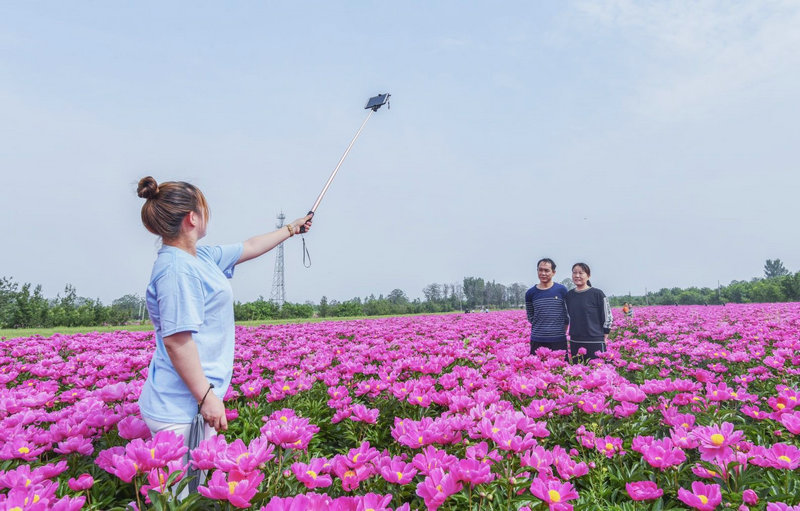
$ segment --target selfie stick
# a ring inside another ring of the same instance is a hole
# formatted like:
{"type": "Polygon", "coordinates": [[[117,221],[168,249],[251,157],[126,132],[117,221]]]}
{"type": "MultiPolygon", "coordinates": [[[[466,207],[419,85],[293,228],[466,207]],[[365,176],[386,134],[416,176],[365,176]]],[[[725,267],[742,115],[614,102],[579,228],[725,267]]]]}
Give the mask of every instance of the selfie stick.
{"type": "MultiPolygon", "coordinates": [[[[343,162],[371,116],[375,112],[383,105],[387,103],[391,95],[387,93],[385,94],[380,94],[374,97],[370,98],[364,108],[371,110],[351,141],[326,183],[308,214],[313,216],[316,210],[343,162]]],[[[305,226],[301,226],[300,231],[301,233],[305,232],[305,226]]]]}

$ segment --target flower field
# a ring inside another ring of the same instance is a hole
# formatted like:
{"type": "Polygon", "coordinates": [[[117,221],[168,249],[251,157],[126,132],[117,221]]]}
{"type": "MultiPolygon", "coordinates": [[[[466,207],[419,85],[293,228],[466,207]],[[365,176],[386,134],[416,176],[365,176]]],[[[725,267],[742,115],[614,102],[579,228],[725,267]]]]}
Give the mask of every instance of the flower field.
{"type": "Polygon", "coordinates": [[[183,440],[168,432],[151,437],[136,404],[154,346],[151,332],[118,332],[10,339],[0,342],[0,509],[180,509],[347,510],[476,509],[586,510],[737,509],[800,510],[800,303],[638,308],[632,319],[617,312],[608,352],[590,365],[569,365],[548,350],[529,355],[529,326],[523,311],[283,325],[238,329],[233,382],[225,399],[230,421],[229,431],[203,442],[184,462],[183,440]],[[206,471],[198,492],[180,500],[173,496],[191,482],[190,468],[206,471]]]}

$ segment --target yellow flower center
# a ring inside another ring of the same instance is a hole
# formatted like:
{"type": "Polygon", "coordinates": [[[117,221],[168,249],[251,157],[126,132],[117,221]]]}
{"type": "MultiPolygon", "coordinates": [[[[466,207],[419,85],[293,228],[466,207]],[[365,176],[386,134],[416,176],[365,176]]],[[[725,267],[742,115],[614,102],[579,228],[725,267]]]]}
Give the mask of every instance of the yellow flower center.
{"type": "Polygon", "coordinates": [[[281,416],[280,419],[283,422],[288,422],[288,417],[284,416],[281,416]]]}
{"type": "Polygon", "coordinates": [[[23,511],[23,509],[19,507],[14,507],[9,509],[11,510],[9,511],[23,511]]]}
{"type": "Polygon", "coordinates": [[[288,385],[284,385],[281,390],[285,392],[290,390],[290,387],[288,385]]]}
{"type": "Polygon", "coordinates": [[[229,489],[229,494],[233,494],[235,490],[239,483],[240,482],[234,481],[228,483],[229,489]]]}
{"type": "Polygon", "coordinates": [[[351,477],[355,477],[356,475],[355,471],[349,470],[344,473],[344,477],[346,478],[351,477]]]}
{"type": "Polygon", "coordinates": [[[240,463],[243,458],[246,458],[250,456],[250,454],[249,452],[245,452],[241,454],[236,458],[237,463],[240,463]]]}
{"type": "Polygon", "coordinates": [[[499,428],[493,427],[491,431],[493,432],[491,433],[497,433],[499,430],[499,428]]]}
{"type": "Polygon", "coordinates": [[[698,495],[698,497],[700,500],[702,504],[707,504],[708,500],[708,498],[704,495],[698,495]]]}
{"type": "Polygon", "coordinates": [[[316,479],[318,476],[316,472],[310,470],[305,473],[310,476],[312,479],[316,479]]]}
{"type": "Polygon", "coordinates": [[[780,456],[779,459],[788,463],[791,463],[791,459],[788,457],[784,455],[782,456],[780,456]]]}
{"type": "Polygon", "coordinates": [[[437,491],[442,492],[442,487],[441,485],[437,485],[436,487],[437,491]]]}
{"type": "Polygon", "coordinates": [[[539,411],[542,412],[544,411],[544,406],[542,405],[539,406],[539,411]]]}
{"type": "Polygon", "coordinates": [[[527,386],[524,384],[522,384],[521,387],[521,389],[525,390],[526,388],[527,390],[527,386]]]}
{"type": "Polygon", "coordinates": [[[150,451],[151,455],[151,459],[155,459],[155,450],[153,447],[150,451]]]}
{"type": "Polygon", "coordinates": [[[423,397],[421,396],[417,396],[417,398],[415,399],[419,400],[417,401],[421,403],[423,401],[423,397]]]}
{"type": "Polygon", "coordinates": [[[358,459],[360,455],[360,453],[356,453],[358,454],[355,454],[353,458],[353,462],[357,462],[358,459]]]}
{"type": "Polygon", "coordinates": [[[607,451],[608,449],[609,451],[614,449],[614,446],[610,443],[606,443],[605,447],[607,451]]]}
{"type": "Polygon", "coordinates": [[[719,434],[714,434],[712,435],[711,436],[711,442],[716,446],[722,445],[723,444],[725,439],[723,435],[719,434]]]}
{"type": "Polygon", "coordinates": [[[785,405],[782,403],[778,403],[777,406],[778,409],[781,410],[785,408],[785,405]]]}
{"type": "Polygon", "coordinates": [[[399,482],[403,477],[403,473],[399,472],[396,472],[396,474],[399,482]]]}
{"type": "Polygon", "coordinates": [[[23,447],[25,446],[18,448],[18,452],[22,454],[26,454],[30,452],[30,449],[27,447],[23,447]]]}
{"type": "Polygon", "coordinates": [[[418,438],[418,443],[421,444],[423,443],[423,438],[424,437],[420,436],[418,438]]]}
{"type": "Polygon", "coordinates": [[[560,502],[561,498],[561,496],[559,492],[555,490],[550,490],[549,489],[548,494],[549,497],[552,502],[556,503],[560,502]]]}

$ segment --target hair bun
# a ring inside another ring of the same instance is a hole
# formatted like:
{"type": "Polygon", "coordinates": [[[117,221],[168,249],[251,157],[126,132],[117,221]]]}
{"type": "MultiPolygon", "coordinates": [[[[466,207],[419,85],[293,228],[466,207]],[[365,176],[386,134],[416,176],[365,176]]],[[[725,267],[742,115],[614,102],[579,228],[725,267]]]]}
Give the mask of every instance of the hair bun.
{"type": "Polygon", "coordinates": [[[156,196],[159,190],[158,184],[154,178],[149,176],[143,178],[139,181],[137,189],[137,193],[139,197],[144,199],[148,199],[152,198],[156,196]]]}

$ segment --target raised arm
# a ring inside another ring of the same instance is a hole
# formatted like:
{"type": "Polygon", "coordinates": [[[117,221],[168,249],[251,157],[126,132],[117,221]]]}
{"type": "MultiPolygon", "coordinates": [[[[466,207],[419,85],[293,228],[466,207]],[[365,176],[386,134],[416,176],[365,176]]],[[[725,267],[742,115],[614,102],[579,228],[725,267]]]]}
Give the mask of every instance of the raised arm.
{"type": "Polygon", "coordinates": [[[306,231],[310,230],[312,214],[309,214],[294,221],[272,232],[252,237],[244,241],[242,254],[237,262],[237,264],[259,257],[272,249],[290,237],[300,232],[300,228],[304,225],[306,231]]]}

